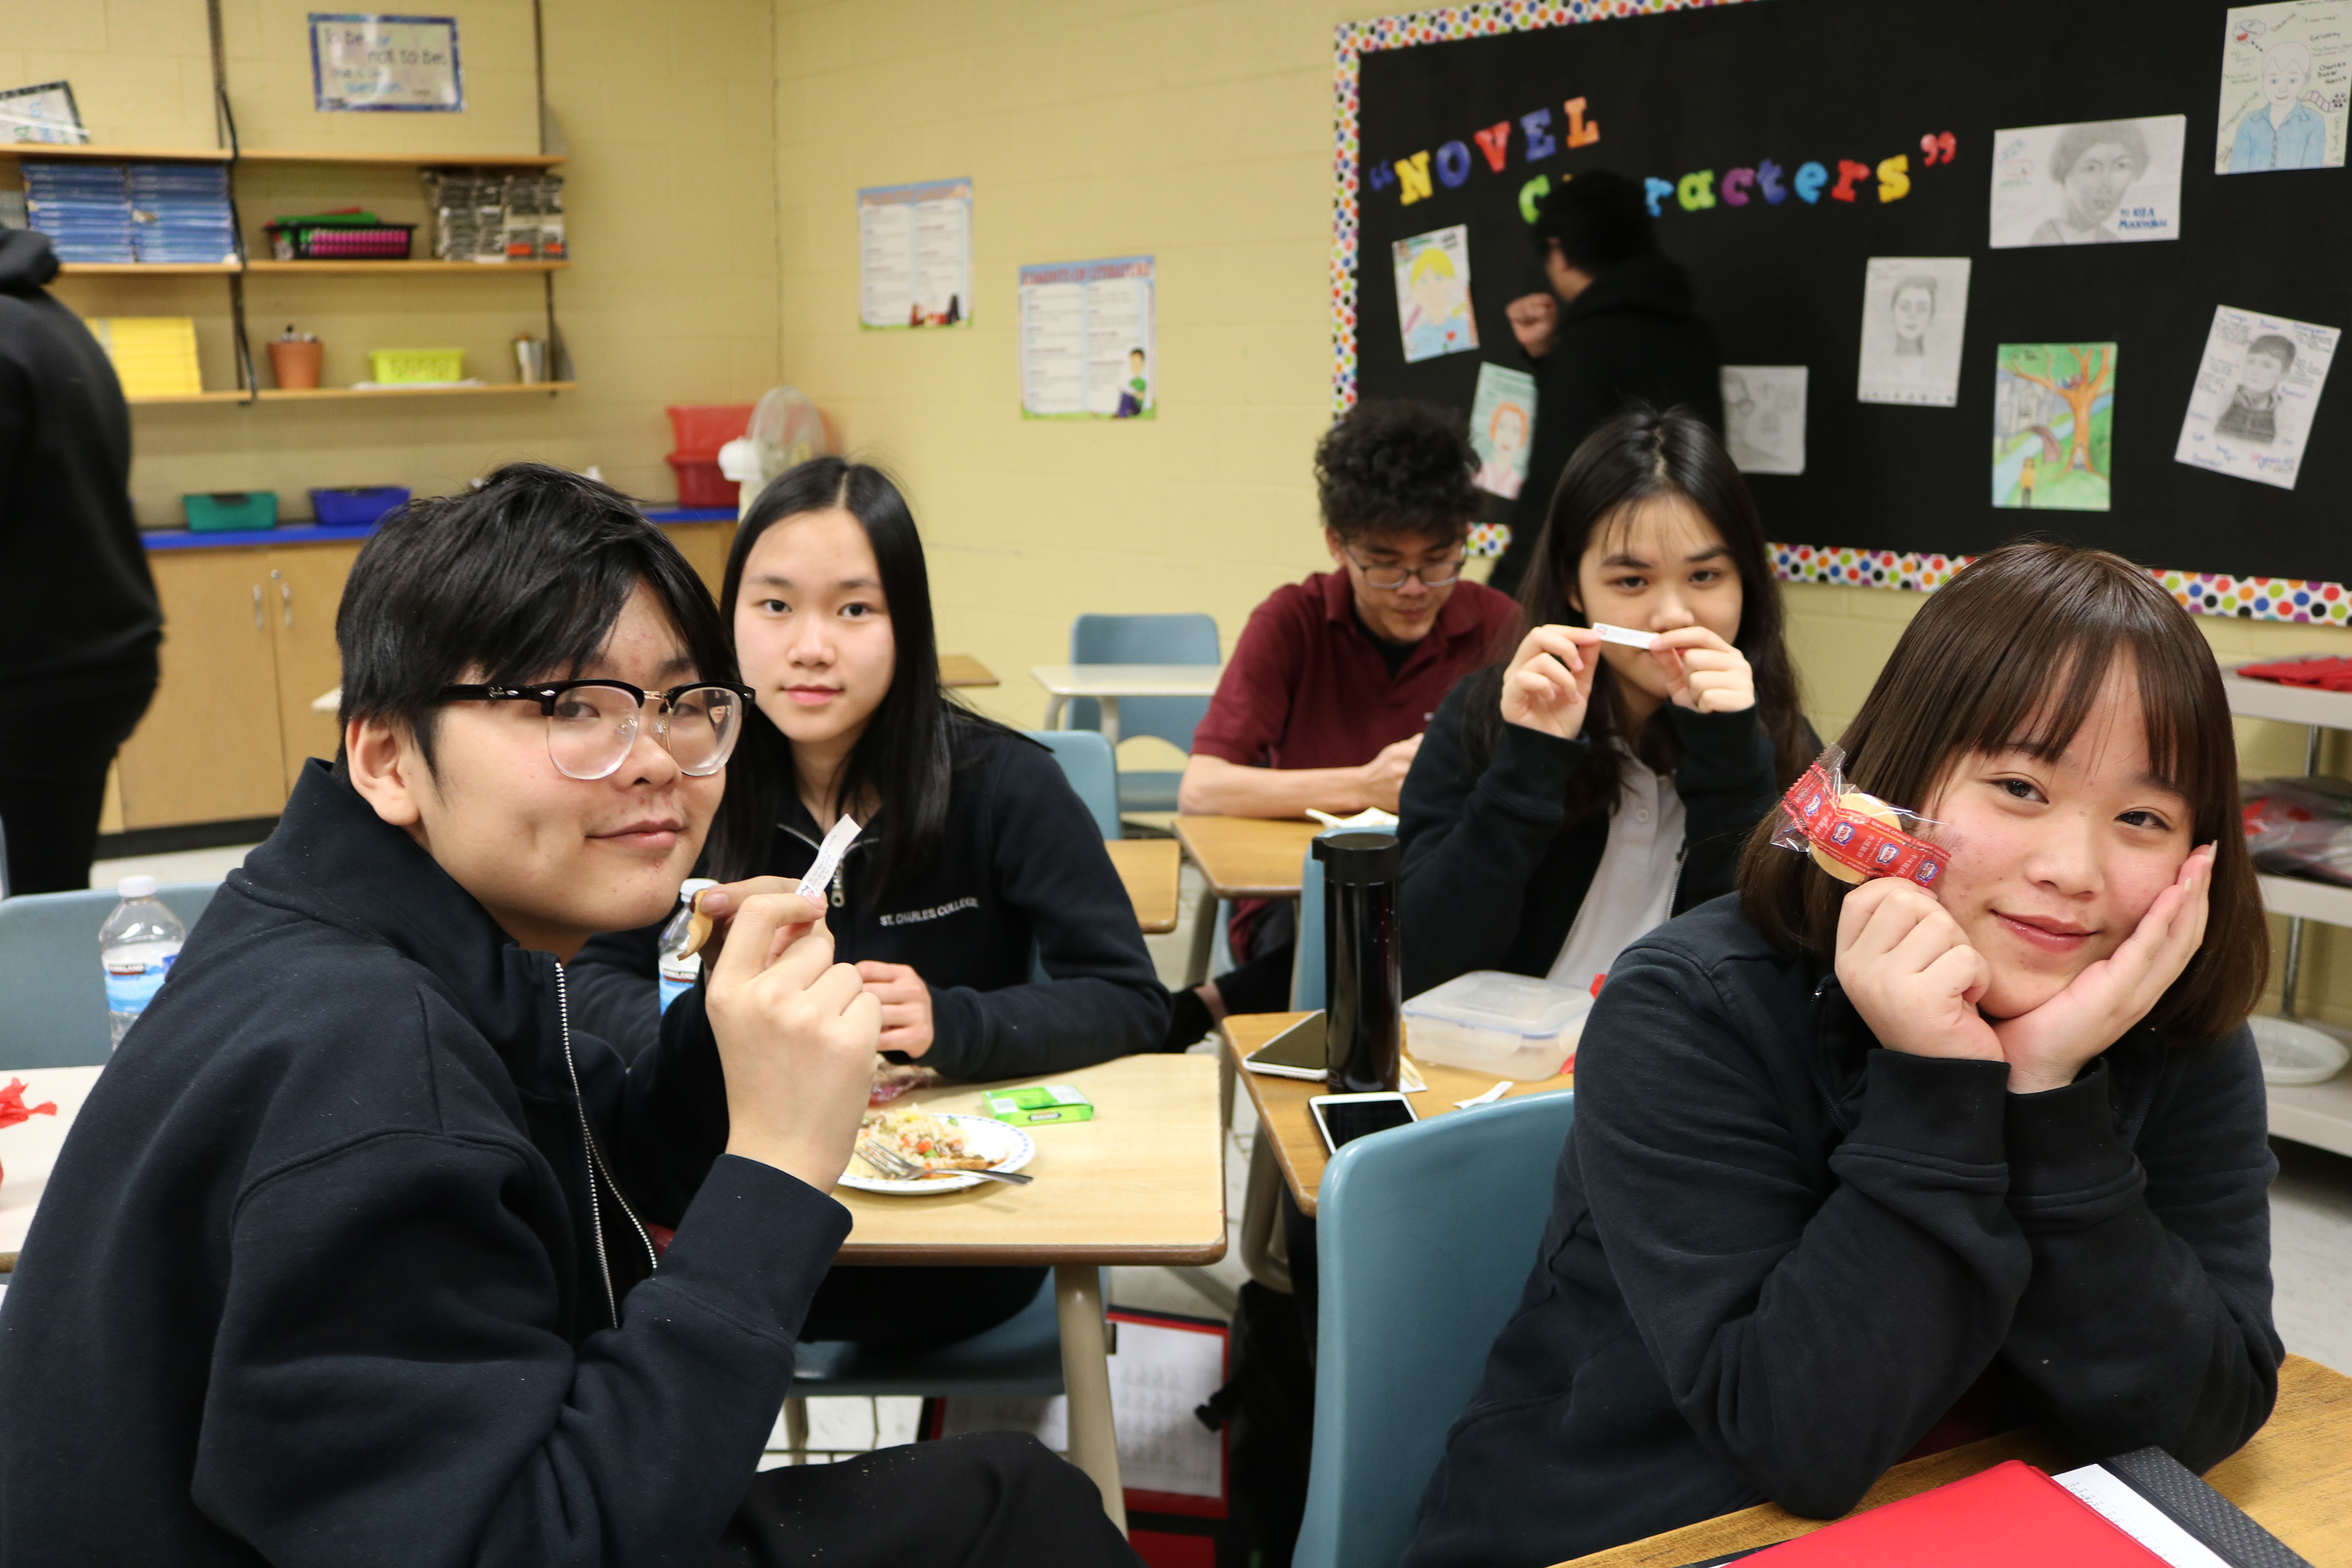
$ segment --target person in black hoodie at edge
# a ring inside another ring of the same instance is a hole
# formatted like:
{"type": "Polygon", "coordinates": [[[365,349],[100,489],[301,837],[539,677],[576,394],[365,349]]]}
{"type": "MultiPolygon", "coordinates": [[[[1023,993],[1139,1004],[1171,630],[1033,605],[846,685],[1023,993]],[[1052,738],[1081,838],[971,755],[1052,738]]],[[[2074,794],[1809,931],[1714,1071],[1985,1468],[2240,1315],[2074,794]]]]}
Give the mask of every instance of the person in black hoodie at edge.
{"type": "Polygon", "coordinates": [[[1516,595],[1542,533],[1554,489],[1575,451],[1591,432],[1636,399],[1657,407],[1683,406],[1719,434],[1723,427],[1719,348],[1712,330],[1696,312],[1690,279],[1683,268],[1658,251],[1642,186],[1610,170],[1591,170],[1561,183],[1541,199],[1531,234],[1549,288],[1508,302],[1507,311],[1514,334],[1534,364],[1538,407],[1526,478],[1512,510],[1512,540],[1489,577],[1492,587],[1516,595]]]}
{"type": "MultiPolygon", "coordinates": [[[[734,539],[721,590],[736,658],[756,697],[705,873],[727,880],[700,905],[716,913],[749,893],[796,889],[824,835],[844,813],[864,825],[826,892],[833,939],[883,1007],[882,1048],[966,1082],[1043,1076],[1160,1047],[1170,1006],[1096,821],[1045,748],[950,700],[940,687],[926,563],[916,523],[898,488],[877,468],[821,457],[780,475],[754,501],[734,539]]],[[[961,1340],[1012,1318],[1039,1293],[1045,1268],[836,1267],[818,1291],[804,1325],[805,1338],[898,1345],[961,1340]]],[[[663,1013],[656,995],[659,921],[589,942],[574,972],[582,1014],[626,1053],[696,1028],[701,1002],[689,991],[663,1013]]]]}
{"type": "Polygon", "coordinates": [[[64,1144],[0,1315],[0,1559],[14,1564],[663,1564],[1135,1563],[1087,1478],[1024,1436],[913,1445],[834,1466],[755,1470],[791,1376],[798,1320],[850,1224],[831,1197],[863,1110],[882,1007],[834,956],[822,906],[783,894],[738,903],[693,1030],[625,1065],[567,1006],[567,960],[593,930],[637,923],[670,905],[712,819],[745,698],[707,593],[677,550],[614,491],[560,470],[519,464],[471,494],[404,508],[362,550],[337,618],[345,678],[339,760],[308,763],[275,833],[215,896],[166,983],[102,1074],[64,1144]]]}
{"type": "Polygon", "coordinates": [[[58,891],[87,888],[109,766],[147,709],[157,681],[162,614],[127,490],[131,455],[128,408],[110,360],[79,319],[43,288],[59,270],[48,237],[34,231],[0,229],[0,724],[12,739],[0,746],[0,828],[7,842],[0,894],[58,891]]]}
{"type": "Polygon", "coordinates": [[[1638,409],[1612,419],[1586,439],[1564,474],[1518,600],[1529,629],[1510,658],[1464,679],[1438,709],[1401,795],[1400,953],[1409,996],[1474,969],[1511,970],[1587,990],[1629,943],[1665,920],[1731,890],[1741,844],[1821,747],[1801,714],[1763,530],[1746,486],[1712,431],[1685,412],[1638,409]],[[1655,634],[1653,650],[1601,643],[1593,622],[1655,634]]]}
{"type": "Polygon", "coordinates": [[[1536,1265],[1426,1491],[1409,1568],[1515,1568],[1575,1557],[1768,1500],[1809,1518],[1838,1516],[1893,1464],[2032,1421],[2085,1461],[2153,1445],[2201,1471],[2240,1447],[2271,1413],[2283,1350],[2271,1318],[2264,1085],[2247,1020],[2268,962],[2264,917],[2241,829],[2231,724],[2213,655],[2185,613],[2147,574],[2116,555],[2041,542],[1994,550],[1924,603],[1842,740],[1848,786],[1925,813],[1949,861],[1931,885],[1885,877],[1851,889],[1759,825],[1740,866],[1739,890],[1664,926],[1621,955],[1581,1037],[1575,1115],[1536,1265]]]}

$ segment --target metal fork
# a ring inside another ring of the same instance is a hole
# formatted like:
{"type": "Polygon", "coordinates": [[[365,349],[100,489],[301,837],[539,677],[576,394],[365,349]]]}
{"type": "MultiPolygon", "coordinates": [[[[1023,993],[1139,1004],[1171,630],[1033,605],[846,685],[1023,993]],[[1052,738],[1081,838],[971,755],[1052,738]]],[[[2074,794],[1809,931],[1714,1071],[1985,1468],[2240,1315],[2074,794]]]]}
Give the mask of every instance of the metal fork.
{"type": "Polygon", "coordinates": [[[891,1180],[920,1180],[971,1175],[1014,1185],[1027,1185],[1034,1179],[1028,1174],[985,1170],[954,1171],[938,1170],[920,1164],[867,1137],[862,1136],[856,1140],[856,1152],[870,1165],[891,1180]]]}

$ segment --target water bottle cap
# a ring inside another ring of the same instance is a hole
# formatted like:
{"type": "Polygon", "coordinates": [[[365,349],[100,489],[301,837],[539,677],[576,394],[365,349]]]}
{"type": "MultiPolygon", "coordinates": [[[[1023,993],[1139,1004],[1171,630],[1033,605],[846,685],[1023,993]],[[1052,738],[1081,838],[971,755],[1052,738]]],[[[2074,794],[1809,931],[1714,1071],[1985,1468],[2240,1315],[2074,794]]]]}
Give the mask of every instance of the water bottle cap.
{"type": "Polygon", "coordinates": [[[121,878],[118,883],[117,889],[119,896],[124,899],[141,899],[151,898],[156,893],[158,886],[157,879],[151,875],[132,875],[121,878]]]}
{"type": "Polygon", "coordinates": [[[688,878],[680,886],[680,903],[690,903],[696,895],[701,891],[719,885],[716,879],[705,878],[688,878]]]}
{"type": "Polygon", "coordinates": [[[1396,881],[1401,870],[1401,843],[1394,834],[1372,829],[1323,834],[1312,840],[1311,854],[1323,864],[1326,882],[1350,885],[1370,885],[1396,881]]]}

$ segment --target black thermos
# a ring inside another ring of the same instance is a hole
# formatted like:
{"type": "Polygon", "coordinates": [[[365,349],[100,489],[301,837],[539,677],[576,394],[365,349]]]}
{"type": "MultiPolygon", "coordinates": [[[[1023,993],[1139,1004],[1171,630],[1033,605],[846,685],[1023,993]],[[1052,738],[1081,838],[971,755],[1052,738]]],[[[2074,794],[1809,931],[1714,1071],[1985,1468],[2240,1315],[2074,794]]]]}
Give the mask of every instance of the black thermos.
{"type": "Polygon", "coordinates": [[[1401,867],[1401,847],[1393,833],[1353,830],[1315,838],[1312,851],[1324,868],[1327,1079],[1332,1093],[1394,1091],[1400,1087],[1401,979],[1396,932],[1396,887],[1401,867]]]}

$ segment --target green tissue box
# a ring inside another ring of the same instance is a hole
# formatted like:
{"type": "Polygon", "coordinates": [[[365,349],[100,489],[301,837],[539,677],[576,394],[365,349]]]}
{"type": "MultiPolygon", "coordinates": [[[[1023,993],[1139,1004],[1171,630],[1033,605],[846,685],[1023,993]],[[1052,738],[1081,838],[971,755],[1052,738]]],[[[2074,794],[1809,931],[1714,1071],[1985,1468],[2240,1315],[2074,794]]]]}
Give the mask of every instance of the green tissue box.
{"type": "Polygon", "coordinates": [[[1095,1109],[1083,1091],[1067,1084],[1031,1087],[1009,1091],[990,1093],[985,1097],[990,1114],[994,1119],[1015,1126],[1091,1121],[1095,1109]]]}
{"type": "Polygon", "coordinates": [[[189,526],[192,531],[223,531],[275,529],[278,517],[278,494],[273,491],[186,493],[183,498],[189,526]]]}

